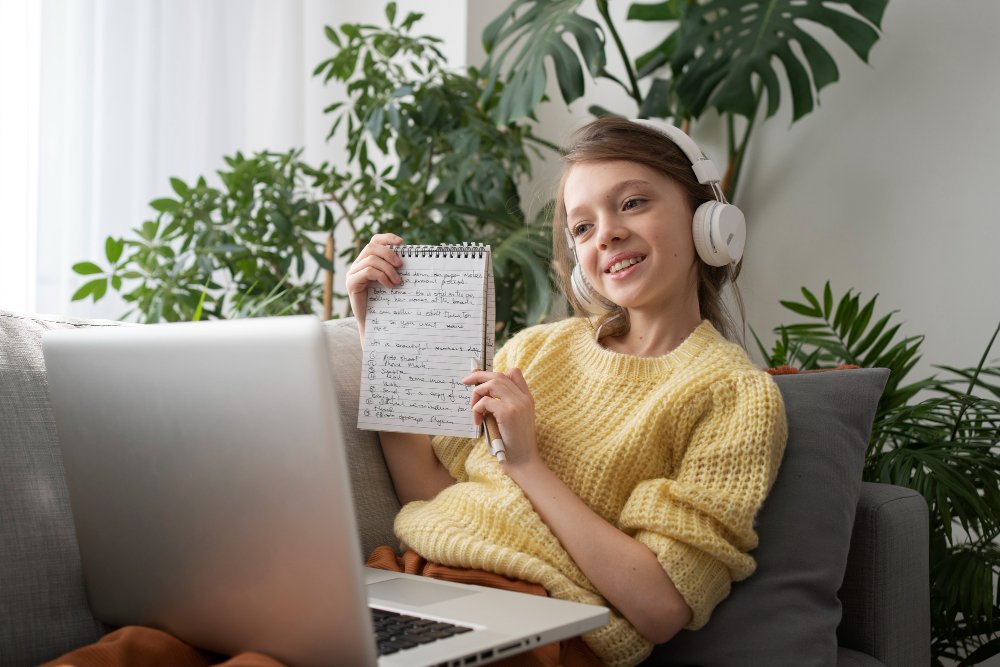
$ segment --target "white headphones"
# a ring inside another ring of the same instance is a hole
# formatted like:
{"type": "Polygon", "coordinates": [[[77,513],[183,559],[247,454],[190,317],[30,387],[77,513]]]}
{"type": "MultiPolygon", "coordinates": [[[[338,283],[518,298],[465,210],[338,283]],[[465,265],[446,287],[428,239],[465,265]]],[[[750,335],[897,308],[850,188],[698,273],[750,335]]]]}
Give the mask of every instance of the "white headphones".
{"type": "MultiPolygon", "coordinates": [[[[707,265],[717,267],[738,263],[742,257],[746,239],[746,229],[745,216],[738,207],[727,202],[721,188],[719,172],[713,163],[689,136],[677,127],[658,120],[644,119],[632,119],[632,121],[654,130],[665,136],[681,149],[692,164],[692,169],[699,183],[711,185],[715,198],[700,205],[693,215],[692,229],[694,244],[699,257],[707,265]]],[[[571,287],[580,305],[593,314],[601,314],[615,308],[615,304],[591,288],[577,262],[571,275],[571,287]]],[[[567,240],[575,255],[575,247],[572,237],[567,230],[567,240]]]]}

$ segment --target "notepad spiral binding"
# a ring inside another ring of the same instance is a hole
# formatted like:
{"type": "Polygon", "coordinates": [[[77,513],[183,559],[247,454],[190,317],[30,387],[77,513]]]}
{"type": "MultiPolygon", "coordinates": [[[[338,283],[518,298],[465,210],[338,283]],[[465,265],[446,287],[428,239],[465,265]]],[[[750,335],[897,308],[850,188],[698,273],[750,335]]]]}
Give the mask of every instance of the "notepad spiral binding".
{"type": "Polygon", "coordinates": [[[458,257],[481,257],[484,253],[489,252],[490,248],[481,244],[441,244],[439,245],[423,245],[393,246],[392,250],[402,257],[447,257],[451,258],[458,257]]]}

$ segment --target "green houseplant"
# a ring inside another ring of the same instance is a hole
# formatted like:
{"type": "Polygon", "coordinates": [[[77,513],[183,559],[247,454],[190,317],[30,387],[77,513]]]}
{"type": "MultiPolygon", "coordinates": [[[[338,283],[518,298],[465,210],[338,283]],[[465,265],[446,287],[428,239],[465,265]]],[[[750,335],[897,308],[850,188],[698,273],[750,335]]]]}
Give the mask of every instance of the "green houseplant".
{"type": "Polygon", "coordinates": [[[757,337],[758,347],[768,366],[790,365],[803,370],[849,364],[890,369],[890,376],[876,413],[864,471],[865,480],[905,486],[920,491],[929,505],[932,652],[938,666],[946,659],[970,666],[1000,653],[1000,588],[993,582],[1000,573],[1000,399],[1000,364],[988,362],[1000,329],[999,323],[975,368],[938,367],[940,374],[914,381],[908,378],[920,358],[921,336],[900,336],[901,324],[892,322],[894,313],[876,316],[877,295],[866,301],[851,290],[836,299],[828,282],[820,295],[802,287],[803,300],[780,303],[806,320],[775,328],[776,341],[769,351],[757,337]]]}
{"type": "Polygon", "coordinates": [[[344,297],[330,293],[335,254],[350,261],[374,233],[387,228],[402,234],[410,243],[452,243],[471,240],[492,245],[497,293],[498,335],[502,338],[547,313],[553,291],[548,274],[549,231],[543,219],[526,220],[516,183],[530,176],[530,151],[554,151],[555,147],[534,135],[528,122],[493,123],[490,103],[482,104],[482,78],[474,68],[462,73],[449,70],[435,38],[413,34],[420,14],[397,15],[394,2],[386,6],[387,27],[351,23],[325,30],[334,53],[315,68],[314,75],[346,84],[348,100],[325,109],[332,116],[329,138],[345,144],[349,160],[345,167],[305,164],[299,151],[225,157],[229,169],[218,171],[222,187],[211,187],[203,176],[193,185],[172,178],[173,195],[152,201],[155,217],[134,229],[132,237],[107,239],[103,265],[90,261],[76,263],[74,270],[88,279],[73,297],[101,299],[109,288],[120,292],[132,308],[128,314],[143,322],[319,311],[322,300],[327,318],[333,314],[333,302],[344,297]],[[333,246],[334,229],[348,227],[352,243],[338,252],[333,246]]]}
{"type": "Polygon", "coordinates": [[[799,24],[813,22],[828,26],[863,59],[879,37],[877,31],[887,0],[825,2],[780,0],[764,5],[746,0],[719,0],[631,5],[628,18],[664,23],[664,38],[633,60],[626,52],[605,0],[596,2],[605,27],[577,13],[582,0],[515,0],[483,33],[490,56],[483,70],[449,71],[434,38],[412,34],[419,13],[398,17],[394,2],[386,5],[387,28],[358,23],[325,29],[335,53],[316,67],[315,74],[347,84],[349,102],[326,109],[333,117],[330,137],[345,143],[351,159],[345,168],[302,163],[298,152],[226,157],[233,174],[222,171],[223,189],[211,189],[201,177],[193,187],[173,178],[174,195],[153,201],[156,217],[135,228],[133,237],[108,239],[103,264],[82,261],[73,268],[87,279],[73,299],[101,299],[111,287],[133,306],[128,315],[146,321],[312,311],[322,299],[324,316],[331,316],[337,295],[331,293],[335,228],[348,226],[353,241],[338,254],[350,261],[371,234],[388,227],[401,231],[410,242],[435,243],[474,239],[494,245],[500,337],[541,319],[550,307],[551,289],[547,266],[549,243],[545,220],[526,220],[516,185],[530,176],[529,151],[554,154],[556,147],[532,133],[534,109],[545,93],[545,59],[553,60],[562,97],[568,103],[584,93],[584,71],[619,82],[642,116],[667,117],[686,124],[712,107],[725,116],[731,154],[726,188],[731,197],[765,91],[769,116],[779,107],[779,95],[773,59],[783,63],[792,94],[795,119],[811,111],[818,90],[837,79],[836,63],[799,24]],[[623,57],[625,73],[616,75],[606,69],[606,33],[623,57]],[[799,43],[804,64],[788,48],[799,43]],[[234,188],[226,179],[238,172],[241,182],[234,188]],[[736,134],[738,115],[744,118],[741,140],[736,134]],[[566,34],[576,39],[577,52],[563,40],[566,34]],[[753,29],[733,29],[736,18],[753,29]]]}
{"type": "Polygon", "coordinates": [[[325,31],[337,54],[318,65],[314,74],[346,83],[351,104],[335,104],[325,110],[332,115],[331,136],[344,133],[352,174],[346,179],[332,169],[329,190],[343,221],[351,227],[355,246],[344,251],[344,257],[353,258],[373,231],[392,229],[410,242],[438,244],[473,240],[492,245],[497,301],[498,335],[502,336],[541,319],[549,309],[552,289],[548,274],[549,230],[544,218],[525,219],[517,184],[531,175],[530,151],[554,152],[555,147],[533,134],[529,121],[495,124],[490,115],[494,101],[482,99],[482,79],[475,67],[459,73],[448,68],[435,37],[413,37],[409,30],[420,15],[412,14],[397,23],[393,3],[387,6],[388,29],[365,25],[347,25],[325,31]]]}
{"type": "Polygon", "coordinates": [[[332,213],[327,203],[310,193],[320,176],[299,160],[300,150],[281,153],[262,152],[249,157],[239,154],[224,158],[228,168],[218,171],[221,187],[210,186],[203,176],[191,185],[178,178],[170,179],[174,197],[159,198],[150,203],[157,216],[142,223],[130,238],[107,238],[105,245],[106,269],[91,261],[76,263],[73,270],[89,279],[74,293],[73,300],[91,297],[97,302],[110,289],[120,291],[132,310],[125,314],[147,322],[188,320],[209,317],[313,312],[311,307],[320,294],[319,270],[333,268],[315,237],[332,229],[332,213]]]}
{"type": "Polygon", "coordinates": [[[865,62],[879,37],[880,25],[888,0],[706,0],[702,1],[666,0],[654,4],[632,3],[626,18],[663,25],[661,40],[637,55],[628,52],[611,15],[608,0],[596,0],[600,24],[579,13],[584,0],[515,0],[484,30],[484,44],[490,56],[483,70],[488,77],[483,99],[493,97],[500,82],[505,84],[492,114],[500,124],[531,115],[544,96],[547,82],[546,61],[551,60],[562,99],[567,105],[585,94],[585,74],[609,80],[621,87],[629,103],[617,109],[590,108],[597,115],[612,112],[627,116],[667,118],[683,127],[713,109],[725,120],[729,165],[723,190],[733,200],[743,162],[765,98],[767,118],[775,114],[780,105],[780,76],[775,64],[780,62],[791,94],[793,122],[814,110],[820,91],[840,77],[835,60],[813,34],[812,25],[829,29],[865,62]],[[608,70],[607,48],[614,48],[622,58],[622,72],[608,70]]]}

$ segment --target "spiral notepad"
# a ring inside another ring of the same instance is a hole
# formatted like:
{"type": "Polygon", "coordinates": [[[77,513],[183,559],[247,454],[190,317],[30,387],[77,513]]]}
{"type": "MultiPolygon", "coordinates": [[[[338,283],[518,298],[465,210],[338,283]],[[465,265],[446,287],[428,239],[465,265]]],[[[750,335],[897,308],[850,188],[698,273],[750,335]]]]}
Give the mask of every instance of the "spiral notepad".
{"type": "Polygon", "coordinates": [[[471,389],[460,381],[469,374],[470,359],[474,359],[486,369],[491,369],[495,347],[495,322],[494,289],[490,247],[477,245],[442,245],[438,246],[402,246],[392,248],[403,260],[403,265],[398,271],[403,283],[390,289],[376,283],[369,287],[358,420],[358,429],[476,437],[481,429],[472,422],[471,389]]]}

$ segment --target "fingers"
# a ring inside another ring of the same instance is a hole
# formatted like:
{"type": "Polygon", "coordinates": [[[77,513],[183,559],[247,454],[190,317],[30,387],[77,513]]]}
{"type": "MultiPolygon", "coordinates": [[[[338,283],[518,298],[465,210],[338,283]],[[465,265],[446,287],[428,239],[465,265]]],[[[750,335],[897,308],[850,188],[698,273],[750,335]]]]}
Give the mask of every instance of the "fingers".
{"type": "Polygon", "coordinates": [[[519,368],[515,367],[507,371],[505,374],[513,383],[524,391],[530,393],[530,391],[527,382],[519,368]]]}
{"type": "Polygon", "coordinates": [[[474,385],[472,393],[473,398],[478,397],[492,396],[500,399],[505,393],[509,397],[511,393],[509,390],[513,385],[503,374],[486,371],[476,371],[462,380],[465,385],[474,385]]]}
{"type": "Polygon", "coordinates": [[[402,266],[402,260],[391,251],[387,251],[394,257],[387,259],[375,254],[362,257],[355,261],[348,271],[345,281],[349,289],[355,289],[359,292],[361,288],[367,288],[369,282],[378,282],[388,288],[401,283],[401,277],[397,269],[402,266]]]}
{"type": "Polygon", "coordinates": [[[513,368],[504,373],[489,371],[475,371],[461,380],[465,385],[480,385],[491,382],[501,382],[508,381],[519,389],[530,394],[530,390],[526,380],[519,369],[513,368]]]}
{"type": "Polygon", "coordinates": [[[373,235],[368,244],[391,245],[401,245],[405,242],[401,237],[393,233],[382,233],[373,235]]]}
{"type": "Polygon", "coordinates": [[[474,422],[477,426],[481,424],[487,412],[496,415],[501,403],[499,399],[489,396],[483,396],[473,402],[472,409],[474,422]]]}
{"type": "Polygon", "coordinates": [[[473,372],[469,375],[462,379],[462,383],[466,385],[472,385],[484,383],[496,377],[500,376],[500,374],[489,371],[478,370],[473,372]]]}
{"type": "Polygon", "coordinates": [[[511,403],[523,403],[527,405],[533,405],[533,399],[527,384],[519,370],[514,377],[504,374],[485,371],[478,371],[463,379],[464,384],[475,384],[471,394],[471,401],[474,406],[482,399],[487,398],[507,401],[511,403]]]}
{"type": "MultiPolygon", "coordinates": [[[[494,416],[507,453],[500,461],[509,465],[532,460],[537,457],[537,444],[534,433],[535,411],[534,401],[523,374],[517,369],[511,369],[504,373],[481,371],[472,372],[463,382],[477,385],[471,389],[470,398],[473,422],[478,426],[482,424],[488,414],[494,416]]],[[[496,437],[491,433],[490,438],[496,437]]]]}
{"type": "Polygon", "coordinates": [[[402,238],[394,234],[387,233],[374,235],[370,241],[362,250],[347,272],[345,280],[347,291],[351,293],[359,293],[366,290],[371,283],[378,283],[388,288],[401,284],[401,278],[397,270],[403,266],[403,261],[395,251],[389,246],[397,246],[403,243],[402,238]]]}
{"type": "Polygon", "coordinates": [[[377,282],[389,289],[390,288],[400,283],[400,279],[395,270],[370,266],[358,268],[352,275],[352,280],[346,283],[349,291],[355,291],[351,288],[358,288],[356,291],[367,290],[368,283],[373,282],[377,282]]]}
{"type": "Polygon", "coordinates": [[[492,381],[480,384],[473,388],[471,395],[472,404],[475,405],[478,400],[487,397],[501,399],[501,392],[496,383],[492,381]]]}
{"type": "Polygon", "coordinates": [[[398,254],[392,249],[402,244],[400,237],[390,234],[380,234],[374,236],[370,242],[365,246],[359,254],[357,259],[359,260],[372,255],[380,257],[393,264],[397,259],[401,261],[398,254]],[[381,237],[386,237],[382,240],[398,240],[399,242],[388,243],[379,241],[381,237]]]}

